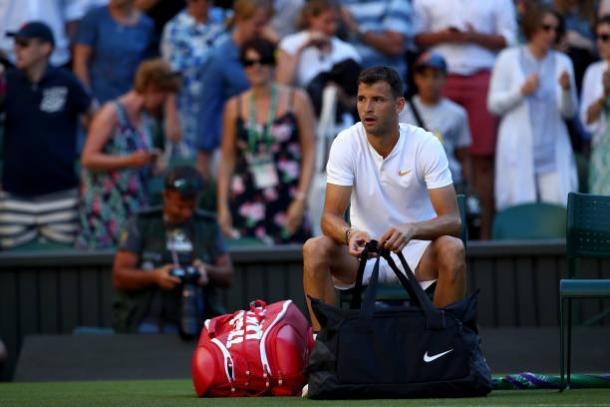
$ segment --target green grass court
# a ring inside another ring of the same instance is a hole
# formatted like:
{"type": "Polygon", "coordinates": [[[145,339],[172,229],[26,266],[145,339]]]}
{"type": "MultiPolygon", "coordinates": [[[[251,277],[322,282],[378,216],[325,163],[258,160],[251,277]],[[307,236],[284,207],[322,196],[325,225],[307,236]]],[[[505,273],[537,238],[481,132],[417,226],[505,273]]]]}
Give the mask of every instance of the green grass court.
{"type": "Polygon", "coordinates": [[[218,399],[197,399],[190,380],[165,380],[161,381],[114,381],[80,382],[28,383],[0,383],[0,407],[17,407],[42,406],[47,407],[124,406],[129,407],[144,406],[148,407],[165,406],[262,406],[351,406],[488,406],[492,407],[499,406],[588,406],[593,407],[610,406],[610,389],[590,389],[568,390],[562,393],[555,390],[529,390],[493,391],[487,398],[405,400],[369,400],[319,401],[296,398],[264,398],[218,399]]]}

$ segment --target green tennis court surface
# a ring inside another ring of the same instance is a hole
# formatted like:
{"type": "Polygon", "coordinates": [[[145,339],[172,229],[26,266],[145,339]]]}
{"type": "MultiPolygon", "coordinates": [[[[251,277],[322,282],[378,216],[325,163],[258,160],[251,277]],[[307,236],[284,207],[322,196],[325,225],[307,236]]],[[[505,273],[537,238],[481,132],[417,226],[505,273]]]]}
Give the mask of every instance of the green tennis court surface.
{"type": "Polygon", "coordinates": [[[259,406],[280,406],[284,407],[299,406],[381,406],[385,407],[400,406],[490,406],[586,406],[595,407],[610,406],[610,389],[590,389],[570,390],[560,393],[555,390],[529,390],[495,391],[485,398],[453,399],[323,401],[294,398],[279,398],[217,399],[198,399],[195,395],[190,380],[166,380],[162,381],[109,381],[85,382],[23,383],[0,383],[0,407],[17,407],[42,406],[46,407],[123,406],[133,407],[142,406],[150,407],[163,406],[238,406],[242,407],[259,406]]]}

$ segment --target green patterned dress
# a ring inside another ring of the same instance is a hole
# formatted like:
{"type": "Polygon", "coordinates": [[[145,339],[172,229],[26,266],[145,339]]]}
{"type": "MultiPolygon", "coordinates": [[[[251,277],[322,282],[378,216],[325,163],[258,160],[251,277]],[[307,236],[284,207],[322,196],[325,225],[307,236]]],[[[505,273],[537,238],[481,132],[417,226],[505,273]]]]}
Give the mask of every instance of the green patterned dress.
{"type": "MultiPolygon", "coordinates": [[[[86,249],[110,248],[116,246],[119,234],[132,214],[143,208],[147,207],[149,203],[146,182],[147,178],[150,174],[150,169],[129,168],[110,171],[93,171],[83,168],[81,179],[80,225],[75,247],[86,249]]],[[[148,150],[152,148],[152,137],[148,132],[137,129],[129,122],[125,109],[119,102],[114,102],[118,115],[119,125],[112,136],[107,142],[103,149],[104,154],[116,156],[123,156],[128,155],[138,150],[148,150]]],[[[144,128],[148,128],[147,122],[151,122],[144,117],[144,128]]]]}

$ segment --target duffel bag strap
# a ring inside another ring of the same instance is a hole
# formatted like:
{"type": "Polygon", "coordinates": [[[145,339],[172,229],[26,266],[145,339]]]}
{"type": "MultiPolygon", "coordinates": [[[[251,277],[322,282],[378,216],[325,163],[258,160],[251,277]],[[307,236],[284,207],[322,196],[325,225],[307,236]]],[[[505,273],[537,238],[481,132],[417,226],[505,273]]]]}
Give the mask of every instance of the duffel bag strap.
{"type": "Polygon", "coordinates": [[[428,329],[443,329],[445,325],[443,311],[436,308],[432,303],[418,282],[414,274],[408,265],[402,252],[397,253],[398,257],[405,272],[406,276],[400,270],[393,259],[389,250],[382,248],[380,251],[380,255],[385,258],[391,268],[401,283],[405,288],[409,287],[408,291],[411,298],[415,300],[417,306],[421,308],[425,314],[428,329]]]}
{"type": "Polygon", "coordinates": [[[359,265],[356,278],[355,285],[352,291],[352,295],[350,307],[351,309],[355,309],[360,308],[361,304],[361,300],[363,283],[363,277],[366,264],[369,259],[369,253],[372,251],[376,251],[376,241],[373,247],[370,243],[366,243],[362,252],[359,259],[359,265]],[[375,250],[371,250],[374,246],[375,250]]]}

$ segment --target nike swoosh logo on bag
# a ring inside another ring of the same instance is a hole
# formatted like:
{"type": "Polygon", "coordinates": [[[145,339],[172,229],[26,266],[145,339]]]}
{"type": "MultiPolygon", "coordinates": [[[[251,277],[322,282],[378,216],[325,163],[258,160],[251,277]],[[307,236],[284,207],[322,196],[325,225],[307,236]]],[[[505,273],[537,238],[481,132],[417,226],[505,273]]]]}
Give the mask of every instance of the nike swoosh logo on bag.
{"type": "Polygon", "coordinates": [[[449,350],[444,352],[429,356],[427,350],[423,357],[424,362],[428,363],[433,361],[453,351],[453,349],[451,349],[449,350]]]}

